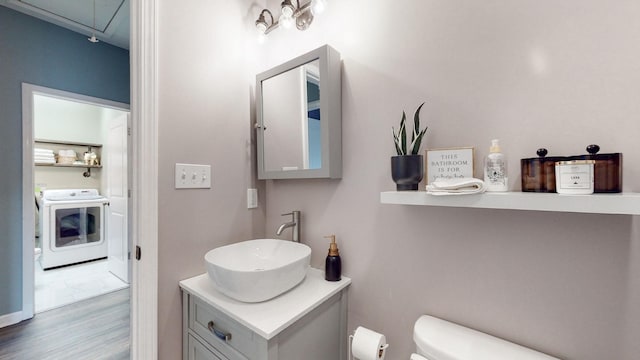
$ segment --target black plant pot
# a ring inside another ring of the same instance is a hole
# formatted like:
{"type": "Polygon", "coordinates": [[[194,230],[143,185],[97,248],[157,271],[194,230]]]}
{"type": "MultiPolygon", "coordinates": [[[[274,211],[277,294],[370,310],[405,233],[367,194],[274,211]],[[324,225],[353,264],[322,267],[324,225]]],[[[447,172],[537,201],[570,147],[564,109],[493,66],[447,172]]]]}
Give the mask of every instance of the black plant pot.
{"type": "Polygon", "coordinates": [[[418,190],[418,185],[423,178],[424,170],[423,155],[399,155],[391,157],[391,167],[392,179],[397,185],[397,191],[401,191],[418,190]]]}

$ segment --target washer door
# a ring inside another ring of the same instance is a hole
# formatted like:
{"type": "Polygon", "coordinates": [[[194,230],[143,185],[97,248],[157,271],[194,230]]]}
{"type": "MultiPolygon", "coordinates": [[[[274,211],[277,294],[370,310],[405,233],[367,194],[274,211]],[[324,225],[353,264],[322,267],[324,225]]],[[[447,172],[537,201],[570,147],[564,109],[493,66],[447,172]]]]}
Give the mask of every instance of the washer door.
{"type": "Polygon", "coordinates": [[[71,247],[86,246],[96,245],[104,241],[103,236],[103,223],[102,205],[94,204],[89,204],[85,205],[75,205],[51,206],[51,225],[53,230],[51,242],[53,251],[60,250],[65,250],[71,247]]]}

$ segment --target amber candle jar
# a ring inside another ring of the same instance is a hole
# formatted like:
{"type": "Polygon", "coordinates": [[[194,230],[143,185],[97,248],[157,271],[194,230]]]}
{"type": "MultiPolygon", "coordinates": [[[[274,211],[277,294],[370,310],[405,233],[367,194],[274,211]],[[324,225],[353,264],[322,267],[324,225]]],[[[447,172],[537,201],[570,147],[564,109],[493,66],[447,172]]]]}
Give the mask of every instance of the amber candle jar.
{"type": "Polygon", "coordinates": [[[622,153],[596,154],[601,148],[597,145],[588,145],[586,149],[589,154],[584,157],[586,159],[595,161],[594,170],[594,193],[618,193],[622,192],[622,153]]]}
{"type": "Polygon", "coordinates": [[[546,157],[547,153],[548,153],[546,149],[542,148],[537,150],[537,155],[540,157],[521,159],[521,186],[523,192],[556,192],[555,167],[555,162],[564,160],[564,157],[546,157]]]}

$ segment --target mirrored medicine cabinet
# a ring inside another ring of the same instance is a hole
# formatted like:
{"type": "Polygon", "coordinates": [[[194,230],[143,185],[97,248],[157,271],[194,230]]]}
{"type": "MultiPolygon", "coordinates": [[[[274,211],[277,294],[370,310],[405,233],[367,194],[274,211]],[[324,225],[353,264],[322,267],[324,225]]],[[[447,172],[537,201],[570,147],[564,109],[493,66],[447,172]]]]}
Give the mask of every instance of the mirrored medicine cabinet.
{"type": "Polygon", "coordinates": [[[342,170],[341,109],[341,91],[340,54],[330,46],[326,45],[256,75],[256,120],[255,128],[257,132],[258,178],[264,179],[340,178],[342,170]]]}

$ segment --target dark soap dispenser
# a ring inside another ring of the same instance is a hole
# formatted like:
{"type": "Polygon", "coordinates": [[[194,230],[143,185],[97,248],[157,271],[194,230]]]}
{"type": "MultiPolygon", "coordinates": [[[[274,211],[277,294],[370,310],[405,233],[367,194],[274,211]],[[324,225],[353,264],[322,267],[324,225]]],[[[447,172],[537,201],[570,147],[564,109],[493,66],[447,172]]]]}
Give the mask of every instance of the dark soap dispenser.
{"type": "Polygon", "coordinates": [[[329,236],[325,236],[325,238],[330,238],[331,242],[325,264],[325,279],[328,281],[341,281],[341,260],[338,248],[335,239],[335,235],[331,235],[329,236]]]}

